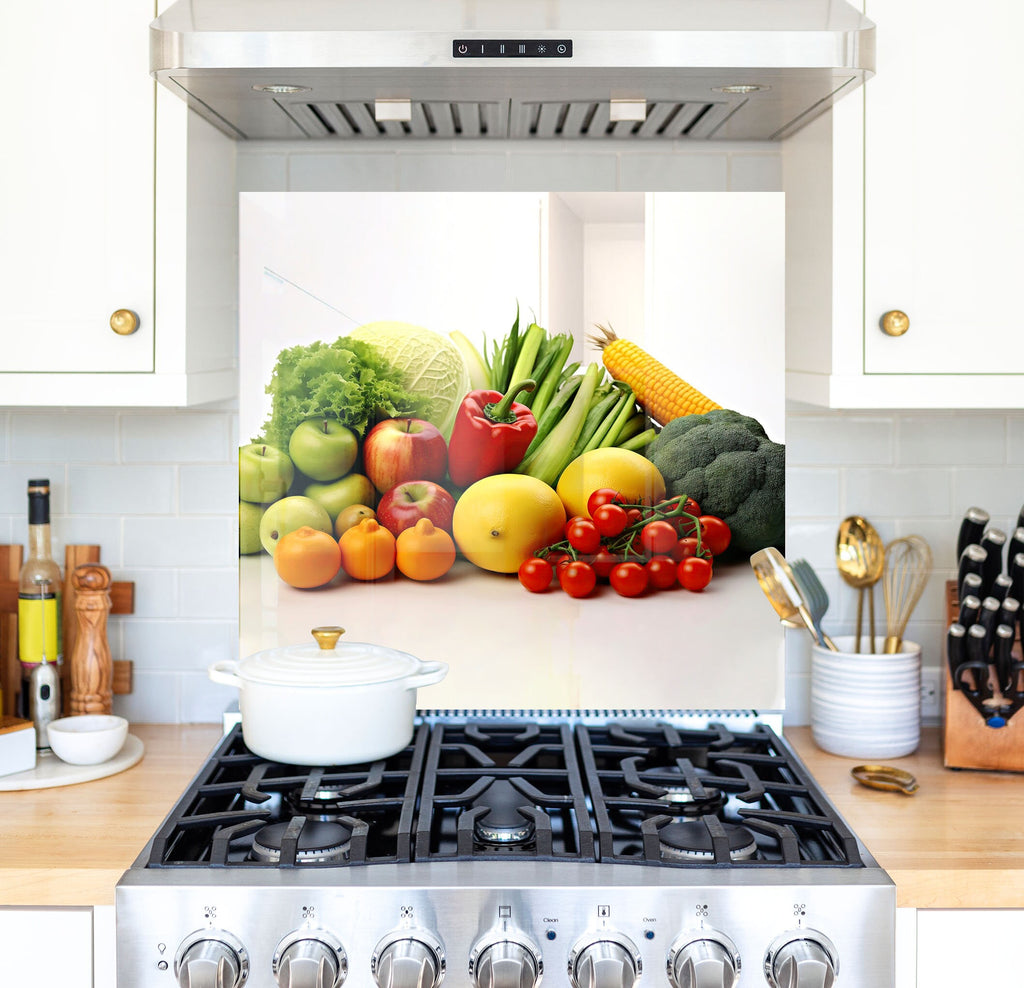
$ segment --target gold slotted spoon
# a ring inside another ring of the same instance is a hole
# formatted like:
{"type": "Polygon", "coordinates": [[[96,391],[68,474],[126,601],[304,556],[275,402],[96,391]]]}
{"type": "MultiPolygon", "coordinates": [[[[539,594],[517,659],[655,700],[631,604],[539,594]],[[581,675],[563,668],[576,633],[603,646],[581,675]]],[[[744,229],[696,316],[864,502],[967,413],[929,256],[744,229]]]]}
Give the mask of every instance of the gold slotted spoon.
{"type": "Polygon", "coordinates": [[[859,653],[863,623],[863,608],[865,592],[868,596],[869,610],[869,652],[875,653],[875,627],[873,587],[883,575],[885,559],[885,550],[880,536],[874,526],[861,516],[849,516],[842,521],[839,528],[836,545],[836,562],[840,575],[847,584],[859,591],[857,609],[856,636],[854,651],[859,653]]]}

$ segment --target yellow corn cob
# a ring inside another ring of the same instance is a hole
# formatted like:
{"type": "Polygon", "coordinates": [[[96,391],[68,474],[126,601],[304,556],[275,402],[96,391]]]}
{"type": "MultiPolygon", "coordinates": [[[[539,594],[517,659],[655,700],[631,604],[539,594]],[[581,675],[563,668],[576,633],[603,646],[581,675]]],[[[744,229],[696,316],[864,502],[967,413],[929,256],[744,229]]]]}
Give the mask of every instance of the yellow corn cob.
{"type": "Polygon", "coordinates": [[[589,340],[601,349],[603,363],[613,378],[630,385],[638,402],[656,422],[663,425],[672,419],[687,414],[702,414],[721,407],[674,373],[633,342],[619,338],[611,328],[597,326],[602,335],[590,335],[589,340]]]}

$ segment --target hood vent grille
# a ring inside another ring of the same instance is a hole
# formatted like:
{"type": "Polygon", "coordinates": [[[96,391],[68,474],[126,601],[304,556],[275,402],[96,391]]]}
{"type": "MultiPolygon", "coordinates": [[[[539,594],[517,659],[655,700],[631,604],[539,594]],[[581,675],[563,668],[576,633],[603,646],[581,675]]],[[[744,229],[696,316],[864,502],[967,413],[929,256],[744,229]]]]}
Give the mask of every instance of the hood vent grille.
{"type": "Polygon", "coordinates": [[[665,101],[649,104],[644,121],[611,121],[608,100],[540,101],[510,103],[503,101],[412,101],[410,121],[376,120],[373,100],[348,100],[344,101],[277,101],[279,106],[309,138],[350,140],[400,138],[424,139],[495,138],[532,139],[575,139],[642,138],[675,140],[709,138],[741,106],[743,102],[665,101]]]}

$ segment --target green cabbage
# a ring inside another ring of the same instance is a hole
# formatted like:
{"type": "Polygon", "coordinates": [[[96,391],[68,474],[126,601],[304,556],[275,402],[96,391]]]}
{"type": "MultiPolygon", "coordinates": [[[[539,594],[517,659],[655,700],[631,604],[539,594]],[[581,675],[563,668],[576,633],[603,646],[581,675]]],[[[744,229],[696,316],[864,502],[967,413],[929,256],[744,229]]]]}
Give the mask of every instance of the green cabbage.
{"type": "Polygon", "coordinates": [[[404,388],[425,402],[419,416],[435,425],[447,439],[450,435],[461,400],[470,389],[469,375],[461,350],[446,336],[425,328],[400,322],[378,321],[361,326],[350,332],[350,337],[367,343],[398,375],[404,388]]]}

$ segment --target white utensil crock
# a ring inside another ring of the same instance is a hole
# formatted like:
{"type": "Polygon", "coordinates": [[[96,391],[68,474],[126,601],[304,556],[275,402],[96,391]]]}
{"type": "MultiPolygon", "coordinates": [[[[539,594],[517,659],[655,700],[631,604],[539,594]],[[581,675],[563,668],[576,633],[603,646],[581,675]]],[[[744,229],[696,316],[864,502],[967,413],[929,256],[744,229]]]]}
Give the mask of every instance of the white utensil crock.
{"type": "Polygon", "coordinates": [[[228,659],[209,666],[209,677],[215,682],[238,687],[243,739],[252,752],[270,760],[302,766],[325,766],[362,763],[389,756],[403,749],[412,738],[418,687],[439,683],[448,671],[447,663],[425,662],[405,652],[366,643],[336,643],[342,629],[313,629],[319,644],[289,646],[257,652],[237,662],[228,659]]]}

